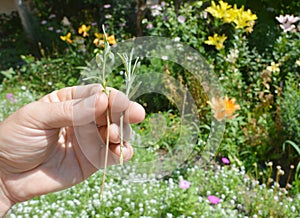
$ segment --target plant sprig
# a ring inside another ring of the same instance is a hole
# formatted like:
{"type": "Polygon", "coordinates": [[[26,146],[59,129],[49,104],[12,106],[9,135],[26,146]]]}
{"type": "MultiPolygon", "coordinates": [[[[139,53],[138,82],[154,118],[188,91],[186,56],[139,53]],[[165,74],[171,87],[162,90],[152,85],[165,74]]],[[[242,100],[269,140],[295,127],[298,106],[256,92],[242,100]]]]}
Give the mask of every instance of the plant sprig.
{"type": "MultiPolygon", "coordinates": [[[[139,61],[139,57],[137,57],[135,61],[133,67],[132,65],[134,50],[133,48],[129,56],[125,53],[119,54],[121,53],[117,53],[121,60],[124,66],[125,70],[125,84],[126,88],[125,92],[126,96],[130,97],[130,95],[133,95],[130,91],[132,88],[133,83],[136,77],[136,71],[139,66],[140,62],[139,61]]],[[[123,152],[124,146],[124,129],[123,125],[124,119],[124,112],[121,112],[120,119],[120,165],[123,166],[124,158],[123,152]]],[[[140,84],[140,82],[133,90],[133,92],[135,92],[140,84]]]]}
{"type": "MultiPolygon", "coordinates": [[[[114,63],[114,55],[111,51],[111,48],[108,42],[107,37],[104,26],[103,25],[104,39],[104,50],[101,56],[99,53],[96,56],[96,64],[101,68],[101,72],[99,77],[99,81],[103,87],[103,91],[107,94],[108,99],[110,94],[108,89],[107,88],[107,77],[108,73],[107,64],[108,58],[110,58],[111,62],[114,63]]],[[[104,170],[102,180],[100,195],[101,200],[103,199],[103,195],[104,191],[105,183],[107,168],[108,155],[109,147],[109,141],[110,133],[109,135],[110,123],[110,115],[109,108],[107,108],[106,111],[107,128],[105,145],[106,149],[105,155],[104,166],[104,170]]]]}

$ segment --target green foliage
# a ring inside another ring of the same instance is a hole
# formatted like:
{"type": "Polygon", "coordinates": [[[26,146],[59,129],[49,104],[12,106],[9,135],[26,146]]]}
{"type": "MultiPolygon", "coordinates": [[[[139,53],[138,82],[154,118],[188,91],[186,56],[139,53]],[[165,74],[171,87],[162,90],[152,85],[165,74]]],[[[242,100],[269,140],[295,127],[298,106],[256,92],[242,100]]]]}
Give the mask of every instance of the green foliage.
{"type": "Polygon", "coordinates": [[[80,76],[79,70],[76,69],[76,65],[80,63],[73,63],[74,59],[72,57],[58,58],[49,58],[45,57],[38,60],[31,56],[22,56],[22,58],[26,64],[14,70],[10,69],[7,71],[2,71],[2,75],[6,75],[3,85],[7,87],[16,85],[23,86],[27,87],[28,90],[36,91],[40,96],[48,93],[54,90],[62,88],[66,86],[72,86],[77,84],[77,81],[80,76]]]}
{"type": "Polygon", "coordinates": [[[300,81],[299,77],[296,76],[292,74],[289,74],[289,76],[286,82],[284,89],[284,93],[282,98],[279,102],[280,108],[281,120],[283,125],[283,129],[287,135],[288,136],[287,138],[293,141],[297,144],[299,145],[300,143],[300,89],[299,85],[300,81]]]}
{"type": "Polygon", "coordinates": [[[197,1],[192,4],[186,4],[181,7],[177,12],[174,5],[168,4],[157,5],[152,6],[152,16],[148,19],[144,19],[143,23],[146,30],[145,35],[155,35],[168,37],[186,43],[191,46],[195,48],[202,48],[203,43],[206,38],[208,32],[208,28],[204,25],[205,19],[203,12],[202,14],[203,6],[202,1],[197,1]]]}
{"type": "MultiPolygon", "coordinates": [[[[0,14],[0,66],[0,70],[5,70],[11,67],[14,67],[22,62],[20,55],[24,54],[25,50],[30,51],[31,47],[27,40],[26,35],[23,30],[19,17],[15,12],[10,15],[0,14]]],[[[0,82],[2,81],[3,77],[2,78],[0,74],[0,82]]]]}

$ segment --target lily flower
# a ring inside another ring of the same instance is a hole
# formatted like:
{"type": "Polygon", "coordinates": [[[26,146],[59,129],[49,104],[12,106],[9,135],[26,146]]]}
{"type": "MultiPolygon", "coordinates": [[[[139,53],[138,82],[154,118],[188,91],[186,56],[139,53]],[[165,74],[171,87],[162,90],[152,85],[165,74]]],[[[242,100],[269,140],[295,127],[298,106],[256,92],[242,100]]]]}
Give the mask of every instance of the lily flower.
{"type": "Polygon", "coordinates": [[[62,41],[66,41],[67,43],[72,44],[71,35],[70,31],[68,34],[64,36],[60,36],[60,38],[62,41]]]}
{"type": "Polygon", "coordinates": [[[83,35],[83,37],[86,37],[90,35],[88,33],[91,28],[91,26],[87,26],[84,24],[78,28],[78,33],[83,35]]]}
{"type": "Polygon", "coordinates": [[[214,113],[214,117],[219,121],[221,121],[226,118],[228,119],[232,119],[236,117],[238,115],[234,115],[235,111],[240,109],[240,105],[236,104],[236,100],[235,98],[229,99],[226,95],[224,99],[224,97],[218,98],[213,97],[212,100],[207,102],[212,108],[212,109],[214,113]]]}

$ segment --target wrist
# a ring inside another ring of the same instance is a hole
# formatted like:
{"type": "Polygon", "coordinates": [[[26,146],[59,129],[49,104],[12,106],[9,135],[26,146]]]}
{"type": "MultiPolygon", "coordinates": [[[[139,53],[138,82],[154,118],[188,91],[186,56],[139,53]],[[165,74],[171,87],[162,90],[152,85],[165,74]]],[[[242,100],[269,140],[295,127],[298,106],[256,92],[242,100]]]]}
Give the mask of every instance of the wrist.
{"type": "Polygon", "coordinates": [[[4,187],[3,182],[0,177],[0,218],[5,216],[5,215],[13,205],[13,203],[8,197],[4,187]]]}

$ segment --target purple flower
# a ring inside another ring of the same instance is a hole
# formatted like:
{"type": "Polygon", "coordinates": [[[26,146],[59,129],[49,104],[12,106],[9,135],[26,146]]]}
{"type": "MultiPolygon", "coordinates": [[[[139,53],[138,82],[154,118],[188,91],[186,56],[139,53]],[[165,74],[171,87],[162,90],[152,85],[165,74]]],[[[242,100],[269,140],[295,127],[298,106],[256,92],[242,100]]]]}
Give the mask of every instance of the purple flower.
{"type": "Polygon", "coordinates": [[[42,20],[41,23],[43,25],[47,24],[47,21],[46,20],[42,20]]]}
{"type": "Polygon", "coordinates": [[[7,95],[6,95],[8,100],[9,100],[13,103],[15,103],[16,100],[13,98],[13,94],[11,93],[7,93],[7,95]]]}
{"type": "Polygon", "coordinates": [[[103,7],[106,9],[110,8],[112,6],[109,4],[105,4],[103,7]]]}
{"type": "Polygon", "coordinates": [[[223,159],[221,159],[224,164],[226,165],[230,164],[230,160],[228,158],[224,157],[221,158],[223,159]]]}
{"type": "Polygon", "coordinates": [[[93,22],[92,21],[91,26],[97,26],[97,22],[93,22]]]}
{"type": "Polygon", "coordinates": [[[186,19],[184,16],[180,15],[181,16],[177,16],[179,17],[177,18],[179,23],[184,23],[186,19]]]}
{"type": "Polygon", "coordinates": [[[210,195],[209,194],[208,199],[211,204],[218,204],[220,202],[220,198],[217,197],[212,195],[210,195]]]}
{"type": "Polygon", "coordinates": [[[11,99],[13,96],[13,94],[11,93],[7,93],[7,99],[11,99]]]}
{"type": "Polygon", "coordinates": [[[61,29],[57,29],[56,32],[57,33],[61,33],[63,31],[61,29]]]}
{"type": "Polygon", "coordinates": [[[52,27],[48,27],[49,32],[50,31],[53,31],[55,29],[52,27]]]}
{"type": "Polygon", "coordinates": [[[184,189],[188,189],[190,187],[191,183],[186,180],[180,180],[179,183],[179,188],[184,189]]]}

